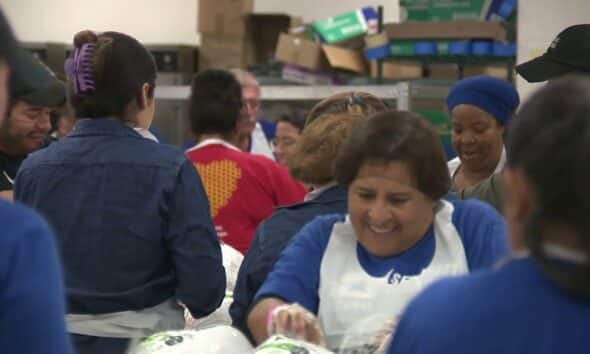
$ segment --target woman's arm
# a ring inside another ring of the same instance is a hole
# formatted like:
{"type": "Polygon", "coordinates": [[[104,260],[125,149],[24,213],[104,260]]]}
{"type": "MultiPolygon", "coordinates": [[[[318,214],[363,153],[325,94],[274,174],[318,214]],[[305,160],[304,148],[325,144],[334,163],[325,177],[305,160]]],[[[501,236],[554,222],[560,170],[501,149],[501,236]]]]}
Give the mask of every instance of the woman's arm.
{"type": "Polygon", "coordinates": [[[226,284],[226,278],[222,260],[220,245],[209,212],[209,205],[204,188],[196,170],[188,160],[181,167],[172,193],[169,211],[169,231],[166,237],[167,244],[171,254],[177,279],[177,287],[176,296],[189,310],[194,318],[205,317],[217,309],[221,303],[225,294],[226,284]]]}
{"type": "Polygon", "coordinates": [[[319,217],[305,226],[302,230],[293,237],[290,244],[286,247],[272,271],[268,276],[256,295],[254,304],[247,317],[247,324],[256,342],[259,343],[272,334],[266,329],[270,328],[276,333],[281,333],[290,336],[308,337],[307,332],[312,340],[317,338],[313,333],[313,323],[317,322],[314,314],[317,310],[319,305],[319,297],[318,292],[321,261],[331,233],[334,223],[342,220],[344,216],[334,215],[319,217]]]}
{"type": "Polygon", "coordinates": [[[248,324],[256,342],[260,344],[269,337],[275,334],[280,334],[297,340],[301,340],[322,346],[326,346],[323,334],[316,316],[296,303],[292,304],[287,304],[279,298],[265,298],[258,303],[250,313],[248,320],[248,324]]]}
{"type": "Polygon", "coordinates": [[[257,344],[264,342],[269,336],[267,332],[267,317],[270,311],[271,311],[279,306],[287,304],[286,302],[278,298],[270,297],[261,300],[256,303],[251,310],[247,318],[247,325],[253,337],[257,344]]]}

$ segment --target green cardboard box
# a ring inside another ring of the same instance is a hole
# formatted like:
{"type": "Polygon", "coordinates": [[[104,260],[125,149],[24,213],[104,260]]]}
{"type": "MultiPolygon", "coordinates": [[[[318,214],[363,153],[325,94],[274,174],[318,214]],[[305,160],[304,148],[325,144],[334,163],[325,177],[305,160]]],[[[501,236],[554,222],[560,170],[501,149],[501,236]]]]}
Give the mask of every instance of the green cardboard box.
{"type": "Polygon", "coordinates": [[[400,12],[402,21],[443,21],[466,20],[484,20],[491,4],[492,0],[400,0],[400,12]]]}
{"type": "Polygon", "coordinates": [[[430,21],[430,16],[431,0],[399,0],[400,16],[400,21],[430,21]]]}
{"type": "Polygon", "coordinates": [[[366,33],[367,31],[368,25],[364,15],[362,9],[358,9],[358,10],[342,14],[312,23],[312,28],[323,38],[326,43],[331,44],[343,41],[366,33]]]}

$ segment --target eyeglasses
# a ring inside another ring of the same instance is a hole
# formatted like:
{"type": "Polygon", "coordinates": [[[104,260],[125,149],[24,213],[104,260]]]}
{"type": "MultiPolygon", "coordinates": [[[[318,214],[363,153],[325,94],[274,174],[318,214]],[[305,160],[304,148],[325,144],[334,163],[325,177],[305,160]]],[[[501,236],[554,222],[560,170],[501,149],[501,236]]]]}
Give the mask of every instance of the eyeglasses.
{"type": "Polygon", "coordinates": [[[285,147],[287,148],[295,145],[296,141],[295,139],[287,137],[283,137],[285,138],[274,138],[271,142],[271,146],[273,149],[277,147],[285,147]]]}

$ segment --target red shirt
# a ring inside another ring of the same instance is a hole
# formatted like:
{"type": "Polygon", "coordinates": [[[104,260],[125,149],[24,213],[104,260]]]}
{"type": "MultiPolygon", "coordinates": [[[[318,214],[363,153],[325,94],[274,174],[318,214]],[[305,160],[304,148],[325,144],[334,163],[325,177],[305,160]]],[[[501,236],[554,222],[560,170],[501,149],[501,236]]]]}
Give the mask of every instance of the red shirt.
{"type": "Polygon", "coordinates": [[[273,212],[274,207],[296,203],[302,201],[306,192],[303,186],[294,180],[283,166],[263,156],[250,154],[239,150],[230,144],[218,139],[209,139],[188,150],[186,154],[198,170],[208,195],[212,217],[218,231],[218,235],[224,242],[245,254],[253,238],[256,227],[273,212]]]}

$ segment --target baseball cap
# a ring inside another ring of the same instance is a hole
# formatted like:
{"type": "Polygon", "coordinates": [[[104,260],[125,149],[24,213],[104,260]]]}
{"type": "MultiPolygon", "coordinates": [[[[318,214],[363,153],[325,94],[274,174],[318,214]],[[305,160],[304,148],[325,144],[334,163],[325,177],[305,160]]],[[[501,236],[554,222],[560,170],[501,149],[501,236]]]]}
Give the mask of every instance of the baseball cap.
{"type": "Polygon", "coordinates": [[[570,26],[558,34],[544,54],[529,61],[516,66],[516,70],[523,78],[529,82],[540,82],[569,73],[581,72],[590,74],[590,24],[581,24],[570,26]]]}
{"type": "Polygon", "coordinates": [[[34,106],[43,107],[57,107],[65,103],[66,95],[65,84],[61,81],[57,79],[52,71],[31,53],[19,47],[15,53],[10,80],[10,93],[13,100],[24,101],[34,106]]]}

